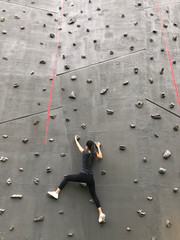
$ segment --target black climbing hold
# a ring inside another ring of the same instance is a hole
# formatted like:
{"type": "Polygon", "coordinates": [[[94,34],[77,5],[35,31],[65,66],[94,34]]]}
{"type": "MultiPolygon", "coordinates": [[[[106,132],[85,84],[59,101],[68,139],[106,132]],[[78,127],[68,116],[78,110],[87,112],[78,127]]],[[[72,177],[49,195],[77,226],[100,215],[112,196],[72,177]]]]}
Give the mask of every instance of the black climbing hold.
{"type": "Polygon", "coordinates": [[[26,144],[29,140],[26,138],[25,138],[21,141],[26,144]]]}
{"type": "Polygon", "coordinates": [[[174,36],[173,39],[175,41],[177,41],[177,36],[174,36]]]}
{"type": "Polygon", "coordinates": [[[173,192],[176,193],[178,192],[178,188],[176,186],[174,189],[173,187],[173,192]]]}
{"type": "Polygon", "coordinates": [[[107,109],[106,110],[106,111],[108,115],[111,115],[115,112],[113,110],[107,109]]]}
{"type": "Polygon", "coordinates": [[[46,61],[43,60],[38,63],[40,64],[46,64],[46,61]]]}
{"type": "Polygon", "coordinates": [[[134,21],[134,25],[137,26],[138,24],[137,20],[135,23],[134,21]]]}
{"type": "Polygon", "coordinates": [[[124,85],[128,85],[129,83],[129,81],[126,81],[122,84],[124,85]]]}
{"type": "Polygon", "coordinates": [[[68,122],[70,121],[70,118],[66,117],[65,121],[66,119],[66,122],[68,122]]]}
{"type": "Polygon", "coordinates": [[[82,125],[81,123],[81,128],[85,129],[86,127],[87,126],[83,123],[82,125]]]}
{"type": "Polygon", "coordinates": [[[43,27],[46,27],[46,24],[43,24],[43,27]]]}
{"type": "Polygon", "coordinates": [[[163,24],[164,28],[167,28],[169,26],[165,23],[163,24]]]}
{"type": "Polygon", "coordinates": [[[157,33],[157,30],[155,30],[151,31],[155,34],[157,33]]]}
{"type": "Polygon", "coordinates": [[[151,42],[153,42],[153,39],[151,38],[148,40],[151,42]]]}
{"type": "Polygon", "coordinates": [[[126,33],[124,33],[123,36],[126,37],[129,35],[126,33]]]}
{"type": "Polygon", "coordinates": [[[59,214],[64,214],[64,211],[61,209],[59,212],[59,214]]]}
{"type": "Polygon", "coordinates": [[[150,60],[153,60],[155,58],[152,56],[151,55],[150,60]]]}
{"type": "Polygon", "coordinates": [[[48,16],[53,16],[53,14],[51,13],[47,13],[48,16]]]}
{"type": "Polygon", "coordinates": [[[34,182],[37,186],[39,183],[39,179],[38,178],[34,178],[34,182]]]}
{"type": "Polygon", "coordinates": [[[81,55],[81,58],[84,59],[87,57],[85,55],[81,55]]]}
{"type": "Polygon", "coordinates": [[[164,48],[161,48],[161,52],[164,52],[165,51],[164,48]]]}
{"type": "Polygon", "coordinates": [[[20,87],[19,86],[19,84],[18,83],[14,83],[14,88],[20,87]]]}
{"type": "Polygon", "coordinates": [[[39,122],[41,121],[37,120],[35,121],[34,121],[33,125],[35,125],[39,124],[39,122]]]}
{"type": "Polygon", "coordinates": [[[39,153],[37,152],[33,154],[37,157],[39,156],[39,153]]]}
{"type": "Polygon", "coordinates": [[[173,64],[176,64],[176,60],[173,60],[173,64]]]}
{"type": "Polygon", "coordinates": [[[156,115],[152,115],[150,116],[154,119],[161,119],[161,115],[159,114],[154,114],[156,115]]]}
{"type": "Polygon", "coordinates": [[[157,139],[159,137],[157,133],[154,133],[154,135],[157,139]]]}
{"type": "Polygon", "coordinates": [[[174,108],[175,104],[173,103],[172,102],[169,106],[171,109],[174,108]]]}
{"type": "Polygon", "coordinates": [[[70,24],[74,24],[76,20],[74,19],[76,18],[71,18],[68,23],[70,26],[70,24]]]}
{"type": "Polygon", "coordinates": [[[149,78],[149,83],[152,84],[153,84],[153,79],[151,78],[149,78]]]}
{"type": "Polygon", "coordinates": [[[105,175],[106,173],[107,172],[103,170],[101,173],[101,175],[105,175]]]}
{"type": "Polygon", "coordinates": [[[162,94],[161,92],[161,96],[160,94],[161,98],[165,98],[165,92],[163,92],[162,94]]]}
{"type": "Polygon", "coordinates": [[[64,67],[66,70],[70,69],[70,66],[69,65],[65,65],[64,67]]]}
{"type": "Polygon", "coordinates": [[[87,82],[88,83],[92,83],[92,79],[88,79],[87,82]]]}
{"type": "Polygon", "coordinates": [[[53,38],[55,38],[55,34],[51,33],[50,32],[50,37],[53,38]]]}
{"type": "Polygon", "coordinates": [[[125,14],[123,14],[122,13],[121,18],[125,18],[125,14]]]}
{"type": "Polygon", "coordinates": [[[46,171],[47,173],[51,173],[52,171],[51,167],[47,167],[46,171]]]}
{"type": "Polygon", "coordinates": [[[85,30],[88,32],[90,32],[90,30],[88,29],[85,30]]]}
{"type": "Polygon", "coordinates": [[[134,70],[135,74],[139,73],[138,72],[138,67],[135,67],[134,70]]]}
{"type": "Polygon", "coordinates": [[[166,227],[169,228],[171,227],[172,223],[172,221],[171,223],[168,219],[166,222],[166,227]]]}
{"type": "Polygon", "coordinates": [[[52,114],[50,115],[51,119],[55,119],[57,115],[58,114],[52,114]]]}
{"type": "Polygon", "coordinates": [[[119,148],[119,149],[123,151],[127,148],[123,145],[120,145],[119,148]]]}
{"type": "Polygon", "coordinates": [[[130,46],[130,50],[133,51],[134,50],[134,46],[130,46]]]}
{"type": "Polygon", "coordinates": [[[113,55],[115,53],[112,51],[110,51],[110,55],[113,55]]]}
{"type": "Polygon", "coordinates": [[[179,124],[178,126],[177,124],[173,127],[174,131],[178,131],[179,129],[179,124]]]}
{"type": "Polygon", "coordinates": [[[142,108],[143,106],[143,102],[139,101],[134,105],[138,108],[142,108]]]}

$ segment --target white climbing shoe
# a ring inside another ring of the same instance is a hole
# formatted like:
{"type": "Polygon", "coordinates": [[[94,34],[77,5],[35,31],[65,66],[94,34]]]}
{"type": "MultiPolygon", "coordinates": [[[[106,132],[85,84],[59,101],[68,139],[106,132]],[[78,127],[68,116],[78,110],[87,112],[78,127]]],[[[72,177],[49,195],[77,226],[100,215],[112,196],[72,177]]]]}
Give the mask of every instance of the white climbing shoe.
{"type": "Polygon", "coordinates": [[[54,197],[52,198],[58,199],[58,194],[54,191],[51,191],[47,192],[48,195],[54,197]]]}
{"type": "Polygon", "coordinates": [[[99,220],[98,218],[99,223],[101,223],[105,222],[106,215],[103,213],[102,212],[99,216],[99,220]]]}

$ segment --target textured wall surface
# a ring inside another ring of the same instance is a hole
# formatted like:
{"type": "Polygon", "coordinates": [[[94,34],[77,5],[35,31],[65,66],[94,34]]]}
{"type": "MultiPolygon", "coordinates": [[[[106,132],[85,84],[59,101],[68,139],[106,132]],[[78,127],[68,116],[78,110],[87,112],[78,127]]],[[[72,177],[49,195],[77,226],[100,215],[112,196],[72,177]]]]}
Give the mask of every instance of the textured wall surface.
{"type": "MultiPolygon", "coordinates": [[[[64,240],[70,238],[80,240],[100,239],[143,240],[180,240],[180,213],[179,208],[180,196],[178,190],[180,186],[179,137],[179,123],[180,113],[163,30],[156,0],[131,1],[117,0],[91,0],[65,1],[62,10],[62,1],[32,0],[0,1],[0,103],[0,240],[64,240]],[[80,136],[80,142],[84,148],[87,140],[100,141],[104,159],[97,159],[94,166],[94,176],[96,183],[96,191],[107,218],[105,224],[98,224],[98,214],[95,204],[90,203],[91,197],[88,188],[83,188],[77,183],[68,183],[60,194],[58,201],[47,197],[47,191],[55,190],[65,175],[79,172],[81,168],[81,155],[73,141],[76,134],[80,136]],[[52,82],[61,15],[63,10],[63,16],[59,44],[47,143],[44,144],[52,82]],[[170,150],[171,156],[164,160],[163,155],[166,150],[170,150]],[[10,198],[14,194],[24,195],[21,199],[10,198]],[[34,222],[34,218],[44,216],[44,221],[34,222]],[[138,216],[137,210],[142,210],[146,216],[138,216]],[[72,91],[77,95],[75,99],[69,98],[72,91]],[[159,174],[159,168],[167,169],[164,174],[159,174]],[[114,111],[112,115],[107,114],[107,109],[114,111]],[[40,179],[38,185],[33,182],[36,178],[40,179]],[[109,89],[103,94],[99,93],[104,89],[109,89]],[[49,166],[53,172],[46,173],[49,166]],[[9,177],[13,183],[6,184],[9,177]],[[86,129],[81,128],[81,124],[86,124],[86,129]],[[120,145],[125,146],[125,150],[120,150],[120,145]],[[153,118],[157,113],[161,119],[153,118]],[[66,153],[63,158],[60,153],[66,153]],[[107,173],[102,176],[102,170],[107,173]],[[67,235],[74,232],[72,237],[67,235]],[[58,214],[61,210],[65,214],[58,214]],[[64,68],[68,65],[69,69],[64,68]],[[72,80],[73,75],[76,79],[72,80]]],[[[178,90],[180,89],[179,83],[180,67],[179,21],[180,4],[176,1],[159,0],[160,8],[178,90]]]]}

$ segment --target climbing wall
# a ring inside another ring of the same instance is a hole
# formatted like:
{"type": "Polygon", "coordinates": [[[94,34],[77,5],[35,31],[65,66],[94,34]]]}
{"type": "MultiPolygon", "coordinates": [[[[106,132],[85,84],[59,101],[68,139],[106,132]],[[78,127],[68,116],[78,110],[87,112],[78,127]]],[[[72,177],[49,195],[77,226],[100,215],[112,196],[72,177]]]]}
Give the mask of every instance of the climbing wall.
{"type": "Polygon", "coordinates": [[[0,86],[1,108],[0,124],[0,240],[31,240],[70,239],[85,240],[95,239],[160,240],[180,240],[179,224],[180,220],[179,203],[180,169],[178,145],[179,138],[179,105],[174,84],[175,78],[178,92],[180,71],[179,18],[180,4],[175,1],[158,0],[164,25],[162,26],[157,1],[90,0],[68,1],[55,1],[0,0],[0,86]],[[103,159],[97,159],[94,165],[94,177],[96,184],[96,191],[106,216],[106,223],[98,224],[98,213],[88,189],[77,183],[68,183],[61,193],[58,200],[47,197],[47,191],[55,190],[65,175],[79,172],[81,168],[81,154],[75,145],[74,137],[77,133],[80,137],[80,143],[85,148],[86,140],[100,141],[103,159]],[[46,145],[44,145],[57,45],[58,47],[56,73],[54,80],[50,118],[46,145]],[[172,68],[169,59],[167,45],[171,56],[172,68]],[[58,44],[59,30],[61,39],[58,44]],[[165,40],[163,26],[166,34],[165,40]]]}

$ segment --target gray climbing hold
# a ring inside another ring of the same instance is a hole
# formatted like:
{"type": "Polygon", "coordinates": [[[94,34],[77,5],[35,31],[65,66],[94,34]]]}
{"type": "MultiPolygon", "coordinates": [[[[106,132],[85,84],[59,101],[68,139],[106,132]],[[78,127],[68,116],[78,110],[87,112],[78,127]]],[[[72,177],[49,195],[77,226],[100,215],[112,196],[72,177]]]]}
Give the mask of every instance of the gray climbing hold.
{"type": "Polygon", "coordinates": [[[132,228],[128,227],[125,229],[129,232],[132,230],[130,229],[132,228]]]}
{"type": "Polygon", "coordinates": [[[37,152],[33,154],[37,157],[39,156],[39,153],[37,152]]]}
{"type": "Polygon", "coordinates": [[[87,83],[92,83],[92,79],[87,79],[87,83]]]}
{"type": "Polygon", "coordinates": [[[79,184],[82,188],[86,188],[87,187],[87,183],[79,183],[79,184]]]}
{"type": "Polygon", "coordinates": [[[23,26],[21,26],[20,29],[23,30],[26,28],[23,26]]]}
{"type": "Polygon", "coordinates": [[[150,116],[154,119],[161,119],[161,115],[159,114],[154,114],[156,115],[152,115],[150,116]]]}
{"type": "Polygon", "coordinates": [[[29,140],[26,138],[25,138],[21,141],[26,144],[29,140]]]}
{"type": "Polygon", "coordinates": [[[10,229],[8,230],[13,231],[14,230],[14,226],[10,226],[10,229]]]}
{"type": "Polygon", "coordinates": [[[19,168],[19,171],[22,172],[25,170],[23,168],[19,168]]]}
{"type": "Polygon", "coordinates": [[[138,183],[138,179],[134,179],[134,183],[138,183]]]}
{"type": "Polygon", "coordinates": [[[168,220],[166,220],[166,227],[169,228],[171,227],[172,223],[168,220]]]}
{"type": "Polygon", "coordinates": [[[75,108],[74,107],[73,111],[77,111],[79,109],[75,108]]]}
{"type": "Polygon", "coordinates": [[[166,50],[163,48],[161,48],[161,52],[164,52],[166,50]]]}
{"type": "Polygon", "coordinates": [[[173,60],[173,64],[176,64],[176,60],[173,60]]]}
{"type": "Polygon", "coordinates": [[[3,135],[3,139],[4,137],[5,139],[8,138],[8,135],[3,135]]]}
{"type": "Polygon", "coordinates": [[[151,78],[149,78],[149,83],[152,84],[153,84],[153,79],[151,78]]]}
{"type": "Polygon", "coordinates": [[[64,211],[61,209],[59,212],[59,214],[64,214],[64,211]]]}
{"type": "Polygon", "coordinates": [[[176,193],[177,193],[179,189],[176,187],[174,189],[173,187],[173,192],[176,193]]]}
{"type": "Polygon", "coordinates": [[[130,46],[130,50],[133,51],[134,50],[134,46],[130,46]]]}
{"type": "Polygon", "coordinates": [[[65,157],[67,155],[65,153],[61,153],[60,155],[61,157],[65,157]]]}
{"type": "Polygon", "coordinates": [[[122,13],[121,18],[125,18],[125,14],[123,14],[122,13]]]}
{"type": "Polygon", "coordinates": [[[106,110],[106,111],[108,115],[111,115],[115,112],[113,110],[107,109],[106,110]]]}
{"type": "Polygon", "coordinates": [[[93,205],[94,201],[93,199],[92,199],[90,199],[90,203],[92,203],[93,205]]]}
{"type": "Polygon", "coordinates": [[[138,24],[137,20],[135,23],[134,21],[134,25],[137,26],[138,24]]]}
{"type": "Polygon", "coordinates": [[[165,92],[164,92],[162,93],[161,94],[161,98],[165,98],[165,92]]]}
{"type": "Polygon", "coordinates": [[[50,34],[50,38],[55,38],[55,34],[51,33],[50,34]]]}
{"type": "Polygon", "coordinates": [[[60,89],[63,91],[65,91],[65,88],[63,87],[60,89]]]}
{"type": "Polygon", "coordinates": [[[161,174],[165,174],[166,170],[165,168],[159,168],[159,173],[161,174]]]}
{"type": "Polygon", "coordinates": [[[44,216],[38,216],[40,217],[35,217],[33,221],[35,222],[44,221],[44,216]]]}
{"type": "Polygon", "coordinates": [[[160,136],[156,133],[154,133],[154,136],[157,138],[160,136]]]}
{"type": "Polygon", "coordinates": [[[123,151],[127,148],[123,145],[120,145],[119,148],[119,149],[123,151]]]}
{"type": "Polygon", "coordinates": [[[140,217],[142,217],[146,215],[146,212],[141,209],[140,208],[137,212],[140,217]]]}
{"type": "Polygon", "coordinates": [[[23,197],[23,195],[19,194],[15,194],[11,195],[11,198],[16,199],[22,199],[23,197]]]}
{"type": "Polygon", "coordinates": [[[108,90],[110,88],[104,88],[106,89],[102,89],[100,93],[101,95],[105,94],[108,90]]]}
{"type": "Polygon", "coordinates": [[[163,158],[166,159],[167,159],[171,156],[171,152],[168,150],[166,150],[163,154],[163,158]]]}
{"type": "Polygon", "coordinates": [[[0,22],[4,22],[5,20],[4,16],[3,18],[2,16],[0,19],[0,22]]]}
{"type": "Polygon", "coordinates": [[[42,60],[38,63],[41,64],[46,64],[46,61],[42,60]]]}
{"type": "Polygon", "coordinates": [[[72,81],[76,80],[76,76],[71,76],[71,80],[74,80],[72,81]]]}
{"type": "Polygon", "coordinates": [[[143,104],[143,102],[139,101],[134,105],[138,108],[142,108],[143,104]]]}
{"type": "Polygon", "coordinates": [[[124,33],[123,36],[126,37],[129,35],[126,33],[124,33]]]}
{"type": "Polygon", "coordinates": [[[152,33],[156,34],[157,32],[158,31],[154,29],[152,32],[152,33]]]}
{"type": "Polygon", "coordinates": [[[177,36],[174,36],[173,39],[175,41],[177,41],[177,36]]]}
{"type": "Polygon", "coordinates": [[[0,215],[2,215],[5,211],[5,209],[0,209],[0,215]]]}
{"type": "Polygon", "coordinates": [[[124,85],[128,85],[129,83],[129,81],[126,81],[122,84],[124,85]]]}
{"type": "Polygon", "coordinates": [[[1,162],[5,162],[9,159],[6,157],[5,157],[1,156],[0,160],[1,162]]]}
{"type": "Polygon", "coordinates": [[[136,128],[136,125],[132,124],[130,124],[131,129],[132,128],[136,128]]]}
{"type": "Polygon", "coordinates": [[[135,74],[139,73],[138,72],[138,67],[135,67],[134,70],[135,74]]]}
{"type": "Polygon", "coordinates": [[[20,16],[16,15],[15,14],[14,19],[20,19],[20,16]]]}
{"type": "Polygon", "coordinates": [[[76,95],[75,95],[74,91],[72,91],[69,97],[69,98],[74,99],[76,99],[76,95]]]}
{"type": "Polygon", "coordinates": [[[33,124],[34,125],[40,124],[39,123],[40,121],[39,120],[35,120],[33,124]]]}
{"type": "Polygon", "coordinates": [[[178,126],[177,124],[173,127],[174,131],[178,131],[179,129],[179,124],[178,126]]]}
{"type": "Polygon", "coordinates": [[[143,162],[147,162],[147,160],[145,156],[143,159],[143,162]]]}
{"type": "Polygon", "coordinates": [[[173,103],[172,102],[169,106],[171,109],[174,108],[175,104],[173,103]]]}
{"type": "Polygon", "coordinates": [[[163,24],[164,28],[167,28],[169,26],[165,23],[163,24]]]}
{"type": "Polygon", "coordinates": [[[34,182],[37,186],[39,183],[39,179],[38,178],[34,178],[34,182]]]}
{"type": "Polygon", "coordinates": [[[20,87],[19,86],[19,84],[18,83],[14,83],[14,88],[20,87]]]}
{"type": "Polygon", "coordinates": [[[68,23],[70,26],[70,24],[74,24],[76,21],[76,19],[75,18],[71,18],[68,23]]]}
{"type": "Polygon", "coordinates": [[[42,91],[46,91],[46,90],[45,86],[42,90],[42,91]]]}
{"type": "Polygon", "coordinates": [[[153,39],[151,38],[148,40],[151,42],[153,42],[153,39]]]}
{"type": "Polygon", "coordinates": [[[49,142],[53,142],[54,140],[55,139],[51,138],[50,137],[49,142]]]}
{"type": "Polygon", "coordinates": [[[148,195],[147,200],[152,201],[153,199],[153,197],[149,196],[148,195]]]}
{"type": "Polygon", "coordinates": [[[83,123],[82,125],[81,123],[81,128],[85,129],[86,127],[87,126],[83,123]]]}
{"type": "Polygon", "coordinates": [[[70,237],[72,237],[74,234],[74,232],[69,232],[67,235],[70,237]]]}
{"type": "Polygon", "coordinates": [[[47,167],[46,171],[47,173],[51,173],[52,171],[51,167],[47,167]]]}
{"type": "Polygon", "coordinates": [[[164,72],[164,68],[163,67],[160,71],[161,76],[164,72]]]}
{"type": "Polygon", "coordinates": [[[11,178],[10,177],[9,180],[8,178],[6,182],[9,186],[12,182],[11,178]]]}
{"type": "Polygon", "coordinates": [[[65,121],[67,122],[71,121],[69,120],[71,119],[66,117],[65,121]]]}
{"type": "Polygon", "coordinates": [[[106,171],[104,169],[101,173],[101,175],[105,175],[106,173],[106,171]]]}

